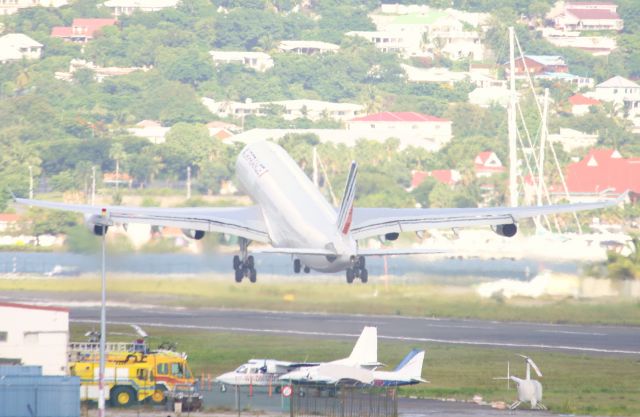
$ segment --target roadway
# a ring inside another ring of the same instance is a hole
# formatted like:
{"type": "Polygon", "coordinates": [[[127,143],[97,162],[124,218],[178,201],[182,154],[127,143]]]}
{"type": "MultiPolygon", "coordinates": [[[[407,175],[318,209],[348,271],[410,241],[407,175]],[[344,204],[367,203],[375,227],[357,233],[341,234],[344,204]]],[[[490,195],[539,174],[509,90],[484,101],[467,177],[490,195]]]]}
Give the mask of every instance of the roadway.
{"type": "MultiPolygon", "coordinates": [[[[118,304],[108,307],[107,317],[110,324],[137,324],[143,327],[152,327],[191,329],[216,332],[229,332],[330,338],[335,339],[356,338],[365,325],[377,326],[379,340],[425,343],[436,343],[521,349],[541,349],[583,354],[640,355],[640,327],[589,325],[562,325],[516,322],[504,322],[439,318],[421,318],[389,316],[354,315],[221,309],[198,309],[155,307],[150,305],[134,306],[118,304]]],[[[99,307],[93,303],[77,305],[70,304],[71,310],[70,318],[74,322],[99,322],[99,307]]]]}

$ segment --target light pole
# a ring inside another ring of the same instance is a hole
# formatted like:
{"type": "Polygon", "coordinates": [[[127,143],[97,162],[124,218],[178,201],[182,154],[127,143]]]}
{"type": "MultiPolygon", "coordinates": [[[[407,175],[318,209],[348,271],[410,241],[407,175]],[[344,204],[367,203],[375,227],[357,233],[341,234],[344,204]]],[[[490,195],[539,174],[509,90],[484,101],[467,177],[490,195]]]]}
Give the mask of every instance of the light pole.
{"type": "MultiPolygon", "coordinates": [[[[100,358],[99,365],[99,392],[98,411],[99,417],[105,417],[105,389],[104,385],[105,367],[106,329],[106,236],[107,228],[106,224],[102,224],[102,254],[101,277],[101,312],[100,331],[99,354],[100,358]]],[[[103,208],[103,215],[105,214],[105,210],[103,208]]]]}

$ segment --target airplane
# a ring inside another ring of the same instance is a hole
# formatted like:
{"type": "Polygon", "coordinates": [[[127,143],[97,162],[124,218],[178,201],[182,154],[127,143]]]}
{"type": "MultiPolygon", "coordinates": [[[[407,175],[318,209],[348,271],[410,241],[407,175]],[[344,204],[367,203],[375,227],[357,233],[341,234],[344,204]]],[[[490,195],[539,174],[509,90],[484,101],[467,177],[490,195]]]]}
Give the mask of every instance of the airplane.
{"type": "MultiPolygon", "coordinates": [[[[306,369],[325,365],[321,363],[303,363],[289,362],[270,359],[252,359],[233,371],[225,373],[215,378],[215,382],[220,383],[222,391],[226,391],[226,385],[235,386],[267,386],[278,383],[278,377],[294,370],[302,368],[306,369]]],[[[349,357],[326,363],[338,366],[361,367],[368,369],[374,368],[380,365],[377,360],[377,327],[366,326],[360,335],[349,357]]]]}
{"type": "Polygon", "coordinates": [[[393,371],[380,371],[350,366],[342,364],[328,363],[313,367],[294,370],[279,377],[282,382],[294,382],[298,384],[355,385],[394,386],[412,385],[427,381],[421,377],[423,363],[425,354],[424,350],[413,349],[398,365],[393,371]]]}
{"type": "Polygon", "coordinates": [[[78,212],[84,215],[86,224],[97,236],[102,236],[115,224],[140,223],[181,228],[186,236],[193,239],[202,239],[206,233],[214,232],[237,236],[239,240],[239,254],[233,257],[235,281],[240,282],[247,277],[253,284],[258,279],[253,253],[289,254],[293,257],[293,272],[316,270],[322,272],[346,271],[346,281],[350,284],[358,277],[364,284],[369,280],[365,261],[368,256],[432,254],[443,251],[429,248],[367,249],[357,244],[365,238],[378,237],[390,242],[398,239],[400,231],[421,233],[426,229],[443,228],[451,229],[474,226],[490,226],[498,235],[512,237],[517,233],[519,220],[548,214],[598,209],[614,205],[617,201],[539,206],[476,208],[366,208],[354,207],[357,171],[357,162],[351,163],[342,200],[338,208],[333,207],[285,150],[274,142],[260,141],[245,146],[238,156],[235,167],[240,187],[250,196],[255,205],[247,207],[162,208],[78,205],[13,197],[18,204],[78,212]],[[267,244],[272,247],[248,249],[252,242],[267,244]]]}

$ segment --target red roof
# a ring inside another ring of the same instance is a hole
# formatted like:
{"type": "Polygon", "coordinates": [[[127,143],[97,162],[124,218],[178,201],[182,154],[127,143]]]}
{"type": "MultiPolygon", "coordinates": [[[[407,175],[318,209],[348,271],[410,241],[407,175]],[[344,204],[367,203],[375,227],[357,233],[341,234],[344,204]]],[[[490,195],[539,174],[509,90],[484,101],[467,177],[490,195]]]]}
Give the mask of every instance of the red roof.
{"type": "Polygon", "coordinates": [[[592,98],[587,97],[581,94],[575,94],[568,99],[571,105],[600,105],[600,101],[597,100],[592,98]]]}
{"type": "Polygon", "coordinates": [[[606,190],[613,193],[622,193],[628,190],[640,192],[640,160],[636,158],[624,158],[614,149],[593,149],[579,162],[568,165],[566,178],[569,191],[573,193],[599,193],[606,190]]]}
{"type": "Polygon", "coordinates": [[[56,37],[65,38],[71,37],[72,33],[72,28],[70,27],[61,27],[57,26],[52,28],[51,35],[52,37],[56,37]]]}
{"type": "Polygon", "coordinates": [[[413,112],[381,112],[352,119],[351,122],[448,122],[448,120],[434,116],[413,112]]]}
{"type": "Polygon", "coordinates": [[[13,213],[0,213],[0,222],[7,223],[11,223],[16,222],[20,219],[20,215],[13,213]]]}
{"type": "Polygon", "coordinates": [[[89,37],[93,37],[94,34],[102,28],[106,26],[112,26],[116,24],[117,20],[112,18],[77,18],[73,20],[72,27],[75,28],[82,28],[82,35],[89,37]]]}
{"type": "Polygon", "coordinates": [[[445,170],[419,171],[413,171],[412,176],[411,185],[412,189],[417,187],[427,179],[425,178],[431,177],[435,179],[439,182],[448,185],[454,185],[460,180],[457,178],[457,170],[445,170]]]}
{"type": "Polygon", "coordinates": [[[615,20],[620,19],[618,14],[609,10],[599,9],[576,9],[572,8],[567,10],[567,12],[570,13],[579,19],[600,20],[615,20]]]}
{"type": "Polygon", "coordinates": [[[46,306],[32,305],[16,303],[4,302],[0,302],[0,307],[6,307],[26,309],[44,310],[51,311],[56,311],[69,313],[70,310],[68,308],[60,307],[46,306]]]}

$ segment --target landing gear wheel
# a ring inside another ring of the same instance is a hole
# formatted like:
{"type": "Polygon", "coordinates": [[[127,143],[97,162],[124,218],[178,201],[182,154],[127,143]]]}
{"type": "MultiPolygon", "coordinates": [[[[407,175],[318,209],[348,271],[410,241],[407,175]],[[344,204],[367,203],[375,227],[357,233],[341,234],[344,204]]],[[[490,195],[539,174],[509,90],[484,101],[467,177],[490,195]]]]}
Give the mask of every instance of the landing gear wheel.
{"type": "Polygon", "coordinates": [[[310,274],[310,267],[306,266],[304,268],[304,273],[308,274],[309,272],[310,274]]]}
{"type": "Polygon", "coordinates": [[[254,267],[254,257],[249,255],[245,263],[245,266],[249,268],[249,269],[253,269],[254,267]]]}
{"type": "Polygon", "coordinates": [[[365,257],[363,256],[359,256],[357,262],[357,267],[360,269],[365,269],[365,257]]]}
{"type": "Polygon", "coordinates": [[[236,254],[233,258],[233,268],[234,270],[238,270],[240,268],[241,264],[240,257],[237,255],[236,254]]]}
{"type": "Polygon", "coordinates": [[[293,265],[294,269],[294,273],[300,273],[301,269],[301,262],[299,259],[295,259],[293,265]]]}
{"type": "Polygon", "coordinates": [[[368,279],[368,272],[366,269],[362,269],[360,273],[360,278],[362,283],[367,283],[368,279]]]}
{"type": "Polygon", "coordinates": [[[251,283],[255,283],[257,279],[257,272],[254,268],[250,268],[249,271],[249,276],[248,276],[251,283]]]}
{"type": "Polygon", "coordinates": [[[244,277],[244,272],[242,268],[239,268],[235,270],[235,281],[238,283],[240,283],[244,277]]]}
{"type": "Polygon", "coordinates": [[[348,284],[352,284],[355,276],[353,269],[349,268],[346,271],[346,279],[348,284]]]}

